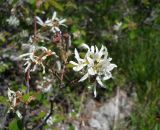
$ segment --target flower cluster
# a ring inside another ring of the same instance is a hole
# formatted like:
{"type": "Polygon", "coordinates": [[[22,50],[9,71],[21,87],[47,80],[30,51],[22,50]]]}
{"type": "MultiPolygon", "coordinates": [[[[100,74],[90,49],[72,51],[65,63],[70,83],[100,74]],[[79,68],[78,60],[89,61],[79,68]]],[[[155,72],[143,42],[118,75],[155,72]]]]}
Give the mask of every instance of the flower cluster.
{"type": "Polygon", "coordinates": [[[82,47],[86,49],[87,49],[87,53],[85,54],[84,58],[80,58],[79,54],[76,48],[75,51],[75,57],[77,61],[78,62],[70,61],[70,63],[74,66],[73,69],[75,71],[86,72],[84,76],[78,81],[81,82],[85,80],[90,77],[96,78],[95,79],[95,81],[102,87],[104,87],[104,83],[103,85],[102,81],[107,80],[111,78],[113,78],[112,77],[111,71],[116,67],[117,67],[116,65],[111,63],[112,58],[108,57],[108,53],[107,48],[102,45],[101,49],[99,51],[97,47],[98,46],[91,46],[91,49],[87,44],[83,44],[82,47]]]}
{"type": "Polygon", "coordinates": [[[11,90],[8,88],[8,97],[9,101],[11,104],[10,108],[8,112],[9,114],[10,110],[13,110],[14,112],[14,109],[16,111],[15,112],[19,118],[22,119],[22,116],[20,112],[18,111],[20,110],[16,110],[15,109],[15,106],[16,108],[18,104],[19,106],[20,101],[21,103],[22,97],[22,92],[19,91],[15,92],[11,90]]]}
{"type": "Polygon", "coordinates": [[[63,23],[66,22],[66,19],[61,19],[57,17],[57,13],[55,12],[54,11],[52,18],[51,19],[47,19],[44,23],[40,17],[36,16],[37,22],[38,24],[44,27],[50,27],[52,32],[54,33],[59,32],[61,32],[59,28],[60,24],[61,25],[66,27],[67,26],[63,23]]]}
{"type": "Polygon", "coordinates": [[[43,61],[49,56],[54,55],[57,53],[50,51],[52,50],[48,50],[46,47],[42,46],[28,45],[24,44],[25,47],[29,47],[29,52],[21,55],[19,57],[24,59],[26,61],[24,65],[26,66],[25,71],[26,72],[30,69],[31,71],[35,71],[37,67],[37,65],[41,65],[43,69],[43,73],[45,73],[45,67],[43,63],[43,61]]]}
{"type": "Polygon", "coordinates": [[[19,26],[20,22],[18,18],[16,16],[12,15],[5,21],[7,21],[9,25],[15,27],[19,26]]]}

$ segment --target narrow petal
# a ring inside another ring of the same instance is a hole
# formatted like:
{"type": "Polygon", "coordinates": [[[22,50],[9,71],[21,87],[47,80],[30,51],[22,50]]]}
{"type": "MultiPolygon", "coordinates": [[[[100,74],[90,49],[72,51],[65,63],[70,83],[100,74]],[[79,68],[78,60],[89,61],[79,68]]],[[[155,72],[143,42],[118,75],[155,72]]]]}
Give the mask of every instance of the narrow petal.
{"type": "Polygon", "coordinates": [[[55,20],[57,14],[56,11],[53,13],[52,20],[52,21],[55,20]]]}
{"type": "Polygon", "coordinates": [[[47,51],[47,48],[43,46],[39,46],[41,47],[37,47],[36,51],[37,50],[47,51]]]}
{"type": "Polygon", "coordinates": [[[18,109],[16,112],[16,113],[19,118],[22,119],[22,115],[21,114],[18,109]]]}
{"type": "Polygon", "coordinates": [[[83,43],[80,47],[90,50],[89,46],[87,44],[83,43]]]}
{"type": "Polygon", "coordinates": [[[99,51],[97,47],[98,46],[95,46],[96,52],[97,54],[99,51]]]}
{"type": "Polygon", "coordinates": [[[94,53],[94,46],[91,46],[91,52],[94,53]]]}
{"type": "Polygon", "coordinates": [[[33,53],[27,53],[20,55],[19,58],[21,58],[31,55],[33,53]]]}
{"type": "Polygon", "coordinates": [[[40,17],[36,16],[37,22],[39,24],[42,26],[44,26],[44,22],[42,21],[40,17]]]}
{"type": "Polygon", "coordinates": [[[59,24],[65,27],[69,27],[68,26],[62,23],[63,24],[59,24]]]}
{"type": "Polygon", "coordinates": [[[83,69],[84,65],[83,64],[79,64],[81,65],[78,65],[74,67],[73,68],[74,71],[79,71],[83,69]]]}
{"type": "Polygon", "coordinates": [[[84,75],[78,82],[81,82],[87,79],[89,75],[88,74],[88,73],[84,75]]]}
{"type": "Polygon", "coordinates": [[[28,63],[27,67],[25,69],[25,74],[27,72],[31,65],[31,63],[28,63]]]}
{"type": "Polygon", "coordinates": [[[92,60],[89,56],[88,56],[86,57],[88,62],[89,62],[89,66],[95,65],[94,64],[93,58],[92,60]]]}
{"type": "Polygon", "coordinates": [[[70,61],[69,63],[76,66],[77,65],[79,64],[73,61],[70,61]]]}
{"type": "Polygon", "coordinates": [[[107,80],[111,78],[112,76],[113,75],[109,72],[106,74],[105,75],[103,78],[103,80],[107,80]]]}
{"type": "Polygon", "coordinates": [[[43,72],[41,73],[45,74],[45,65],[44,67],[43,63],[41,63],[43,70],[43,72]]]}
{"type": "Polygon", "coordinates": [[[59,22],[60,25],[65,22],[66,22],[66,19],[63,19],[60,21],[59,22]]]}
{"type": "Polygon", "coordinates": [[[114,68],[118,66],[114,64],[110,64],[107,68],[108,71],[110,71],[114,69],[114,68]]]}
{"type": "Polygon", "coordinates": [[[75,52],[75,57],[77,60],[78,62],[80,58],[80,57],[78,52],[76,48],[75,47],[74,54],[75,52]]]}
{"type": "Polygon", "coordinates": [[[96,85],[94,85],[94,95],[95,99],[97,95],[96,89],[96,85]]]}
{"type": "Polygon", "coordinates": [[[95,72],[91,66],[88,70],[88,74],[91,75],[95,75],[95,72]]]}
{"type": "Polygon", "coordinates": [[[96,80],[101,87],[105,87],[104,86],[99,76],[98,77],[97,75],[96,80]]]}

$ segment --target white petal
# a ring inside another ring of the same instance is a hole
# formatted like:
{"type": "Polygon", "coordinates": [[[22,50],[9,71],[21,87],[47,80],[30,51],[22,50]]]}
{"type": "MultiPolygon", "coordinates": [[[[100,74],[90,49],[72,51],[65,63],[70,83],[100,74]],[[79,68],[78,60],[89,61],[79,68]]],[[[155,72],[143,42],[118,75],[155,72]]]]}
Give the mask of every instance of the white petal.
{"type": "Polygon", "coordinates": [[[96,85],[94,85],[94,97],[98,96],[97,95],[96,89],[96,85]]]}
{"type": "Polygon", "coordinates": [[[79,64],[73,61],[70,61],[69,63],[76,66],[77,65],[79,64]]]}
{"type": "Polygon", "coordinates": [[[105,87],[104,86],[100,78],[99,77],[98,75],[96,78],[96,80],[101,87],[105,87]]]}
{"type": "Polygon", "coordinates": [[[39,48],[38,46],[36,50],[48,51],[47,50],[47,48],[43,46],[39,46],[39,48]]]}
{"type": "Polygon", "coordinates": [[[74,54],[75,52],[75,57],[77,60],[78,62],[80,58],[80,57],[78,52],[76,48],[75,47],[74,54]]]}
{"type": "Polygon", "coordinates": [[[20,55],[19,58],[21,58],[31,55],[33,53],[27,53],[20,55]]]}
{"type": "Polygon", "coordinates": [[[41,63],[43,70],[43,72],[41,73],[45,74],[45,65],[44,67],[43,63],[41,63]]]}
{"type": "Polygon", "coordinates": [[[44,23],[41,19],[40,17],[36,16],[37,21],[38,19],[37,23],[41,25],[45,24],[44,23]]]}
{"type": "Polygon", "coordinates": [[[69,27],[68,26],[64,24],[59,24],[65,27],[69,27]]]}
{"type": "MultiPolygon", "coordinates": [[[[99,60],[102,56],[103,54],[104,56],[104,47],[103,44],[98,54],[98,55],[99,60]]],[[[108,56],[108,55],[107,54],[107,56],[108,56]]]]}
{"type": "Polygon", "coordinates": [[[52,27],[51,30],[54,34],[56,31],[54,28],[55,27],[52,27]]]}
{"type": "Polygon", "coordinates": [[[87,79],[89,75],[88,74],[88,73],[84,75],[78,82],[81,82],[87,79]]]}
{"type": "Polygon", "coordinates": [[[110,64],[107,68],[108,71],[110,71],[114,69],[114,68],[118,66],[114,64],[110,64]]]}
{"type": "Polygon", "coordinates": [[[53,13],[52,20],[52,21],[55,20],[57,14],[56,11],[53,13]]]}
{"type": "Polygon", "coordinates": [[[103,80],[107,80],[111,78],[112,76],[113,75],[109,72],[106,74],[105,75],[103,78],[103,80]]]}
{"type": "Polygon", "coordinates": [[[91,46],[91,52],[94,53],[94,46],[91,46]]]}
{"type": "Polygon", "coordinates": [[[37,69],[37,65],[34,65],[33,69],[31,69],[31,71],[35,71],[37,69]]]}
{"type": "Polygon", "coordinates": [[[25,69],[25,74],[27,72],[31,65],[30,61],[25,69]]]}
{"type": "Polygon", "coordinates": [[[17,109],[16,113],[19,118],[22,119],[22,115],[21,114],[17,109]]]}
{"type": "Polygon", "coordinates": [[[8,94],[9,102],[10,100],[11,102],[16,95],[16,93],[8,88],[8,94]]]}
{"type": "Polygon", "coordinates": [[[37,60],[35,59],[36,55],[35,57],[33,54],[29,56],[32,62],[36,62],[37,64],[37,60]]]}
{"type": "Polygon", "coordinates": [[[84,65],[82,64],[80,64],[74,67],[73,68],[74,71],[81,71],[79,70],[83,69],[84,65]]]}
{"type": "Polygon", "coordinates": [[[92,59],[88,56],[85,58],[87,58],[87,62],[88,61],[90,66],[93,66],[94,64],[94,60],[92,59]]]}
{"type": "Polygon", "coordinates": [[[53,25],[51,20],[49,19],[48,18],[45,22],[46,25],[51,27],[53,25]]]}
{"type": "Polygon", "coordinates": [[[61,19],[63,20],[59,21],[59,24],[61,24],[67,21],[65,20],[67,19],[61,19]]]}
{"type": "Polygon", "coordinates": [[[56,32],[60,32],[60,29],[58,27],[54,27],[54,28],[56,32]]]}
{"type": "Polygon", "coordinates": [[[88,74],[91,75],[95,75],[95,72],[91,66],[88,70],[88,74]]]}
{"type": "Polygon", "coordinates": [[[83,43],[80,47],[90,50],[89,46],[87,44],[83,43]]]}
{"type": "Polygon", "coordinates": [[[97,47],[98,46],[95,46],[96,52],[97,54],[99,51],[97,47]]]}

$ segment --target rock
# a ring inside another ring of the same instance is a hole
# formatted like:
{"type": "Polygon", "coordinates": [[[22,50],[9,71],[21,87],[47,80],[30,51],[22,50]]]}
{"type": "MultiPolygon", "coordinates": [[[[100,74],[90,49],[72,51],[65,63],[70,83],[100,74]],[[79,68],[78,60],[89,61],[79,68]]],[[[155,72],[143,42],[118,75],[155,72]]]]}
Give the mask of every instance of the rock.
{"type": "Polygon", "coordinates": [[[99,121],[93,118],[89,121],[89,125],[93,128],[97,128],[95,129],[100,130],[101,129],[101,125],[100,125],[99,121]]]}

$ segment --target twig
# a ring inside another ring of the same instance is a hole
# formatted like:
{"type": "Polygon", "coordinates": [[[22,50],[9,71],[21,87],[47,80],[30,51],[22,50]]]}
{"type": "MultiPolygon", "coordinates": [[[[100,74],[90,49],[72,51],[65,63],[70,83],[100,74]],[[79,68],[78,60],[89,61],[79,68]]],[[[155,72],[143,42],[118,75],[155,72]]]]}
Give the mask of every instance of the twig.
{"type": "MultiPolygon", "coordinates": [[[[30,82],[29,84],[30,76],[30,66],[25,74],[25,80],[27,88],[26,93],[27,95],[29,93],[30,89],[30,82]]],[[[22,120],[24,128],[26,123],[27,118],[26,113],[27,115],[28,107],[25,103],[24,109],[22,110],[24,110],[23,113],[23,119],[22,120]]]]}
{"type": "Polygon", "coordinates": [[[25,79],[27,88],[26,93],[28,94],[30,90],[30,86],[29,82],[30,76],[30,68],[29,68],[26,73],[25,75],[25,79]]]}
{"type": "Polygon", "coordinates": [[[51,99],[50,102],[50,112],[42,122],[37,126],[32,130],[37,130],[43,126],[53,113],[53,99],[51,99]]]}

